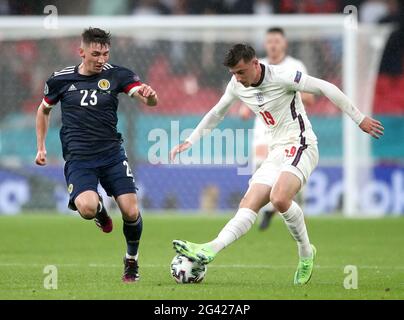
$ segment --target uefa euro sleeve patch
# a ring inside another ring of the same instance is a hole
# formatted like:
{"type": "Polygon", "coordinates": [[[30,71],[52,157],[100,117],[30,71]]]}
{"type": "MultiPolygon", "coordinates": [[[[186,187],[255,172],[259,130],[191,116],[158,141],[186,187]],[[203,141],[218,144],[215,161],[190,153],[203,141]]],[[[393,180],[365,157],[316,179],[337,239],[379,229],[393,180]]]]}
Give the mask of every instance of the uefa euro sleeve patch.
{"type": "Polygon", "coordinates": [[[297,71],[294,81],[294,82],[299,83],[301,79],[302,75],[302,72],[298,71],[297,71]]]}

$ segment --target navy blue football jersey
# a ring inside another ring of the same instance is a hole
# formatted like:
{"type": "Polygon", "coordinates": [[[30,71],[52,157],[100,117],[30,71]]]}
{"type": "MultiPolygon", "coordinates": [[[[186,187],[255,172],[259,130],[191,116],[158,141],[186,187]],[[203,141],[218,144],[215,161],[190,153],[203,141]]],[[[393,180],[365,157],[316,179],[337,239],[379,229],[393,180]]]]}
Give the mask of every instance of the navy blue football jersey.
{"type": "Polygon", "coordinates": [[[101,73],[90,76],[78,74],[78,65],[65,68],[53,74],[46,82],[43,102],[46,107],[50,108],[60,101],[62,116],[62,126],[60,132],[64,160],[88,160],[98,158],[102,153],[118,151],[122,142],[122,135],[117,130],[117,124],[118,94],[122,92],[131,95],[141,84],[139,77],[131,70],[115,65],[105,64],[101,73]]]}

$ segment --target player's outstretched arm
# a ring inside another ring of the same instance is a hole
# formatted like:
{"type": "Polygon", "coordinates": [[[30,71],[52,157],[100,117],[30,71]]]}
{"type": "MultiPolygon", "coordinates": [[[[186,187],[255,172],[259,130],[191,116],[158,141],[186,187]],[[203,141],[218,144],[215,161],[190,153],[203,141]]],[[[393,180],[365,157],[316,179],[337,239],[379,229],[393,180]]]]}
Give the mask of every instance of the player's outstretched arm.
{"type": "Polygon", "coordinates": [[[170,152],[170,160],[171,162],[175,160],[176,155],[190,148],[193,145],[188,141],[186,141],[174,147],[170,152]]]}
{"type": "Polygon", "coordinates": [[[50,115],[51,108],[47,108],[42,101],[37,111],[36,120],[36,126],[37,148],[37,153],[35,161],[36,164],[42,166],[46,165],[47,160],[46,157],[46,151],[45,142],[48,129],[49,125],[50,115]]]}
{"type": "Polygon", "coordinates": [[[329,99],[338,107],[344,112],[350,116],[352,120],[356,122],[359,126],[361,130],[369,134],[373,137],[377,139],[384,134],[383,133],[384,129],[380,121],[371,118],[362,114],[353,104],[349,99],[338,87],[333,84],[328,82],[308,75],[302,91],[319,95],[324,95],[329,99]]]}
{"type": "Polygon", "coordinates": [[[188,149],[204,135],[209,133],[224,119],[225,115],[235,99],[236,98],[231,89],[231,85],[230,82],[224,94],[219,101],[204,117],[192,133],[185,141],[179,145],[175,146],[171,151],[169,156],[171,161],[174,161],[176,155],[188,149]]]}
{"type": "Polygon", "coordinates": [[[149,106],[156,106],[158,102],[157,92],[148,85],[143,83],[144,84],[141,84],[139,89],[132,94],[132,97],[135,97],[145,104],[149,106]]]}
{"type": "Polygon", "coordinates": [[[190,148],[192,144],[199,140],[202,136],[210,132],[214,128],[222,121],[223,117],[217,114],[215,109],[217,105],[207,113],[189,137],[181,144],[176,146],[171,150],[170,155],[170,160],[173,161],[178,153],[180,153],[190,148]]]}

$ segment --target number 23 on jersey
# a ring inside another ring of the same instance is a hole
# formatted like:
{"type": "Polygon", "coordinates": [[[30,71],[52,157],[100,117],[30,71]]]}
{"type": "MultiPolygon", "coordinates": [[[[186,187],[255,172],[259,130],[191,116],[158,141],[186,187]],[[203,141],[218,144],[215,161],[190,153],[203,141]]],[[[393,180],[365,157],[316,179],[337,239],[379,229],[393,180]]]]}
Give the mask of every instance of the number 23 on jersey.
{"type": "Polygon", "coordinates": [[[80,92],[82,95],[82,97],[80,105],[83,106],[88,106],[89,104],[93,106],[97,105],[98,100],[97,99],[96,91],[92,91],[90,96],[88,100],[87,98],[89,94],[89,90],[81,90],[80,92]]]}

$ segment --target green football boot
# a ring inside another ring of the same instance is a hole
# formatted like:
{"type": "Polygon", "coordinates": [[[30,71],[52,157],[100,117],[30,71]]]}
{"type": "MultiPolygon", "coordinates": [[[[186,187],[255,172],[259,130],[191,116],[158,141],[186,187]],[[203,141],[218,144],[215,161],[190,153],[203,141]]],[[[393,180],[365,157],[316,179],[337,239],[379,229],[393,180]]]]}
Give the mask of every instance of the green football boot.
{"type": "Polygon", "coordinates": [[[314,261],[316,256],[316,249],[313,244],[312,246],[311,244],[313,255],[312,253],[312,258],[301,258],[298,264],[297,270],[294,277],[294,284],[298,285],[302,285],[306,284],[310,281],[312,274],[314,265],[314,261]]]}
{"type": "Polygon", "coordinates": [[[187,241],[181,240],[173,240],[173,245],[174,249],[177,253],[185,256],[191,260],[197,262],[201,264],[207,264],[211,262],[215,258],[216,254],[212,249],[210,245],[205,243],[206,244],[198,244],[187,241]]]}

